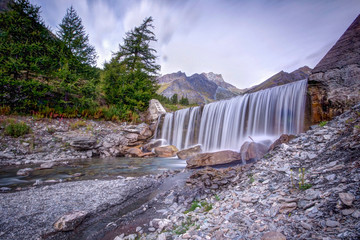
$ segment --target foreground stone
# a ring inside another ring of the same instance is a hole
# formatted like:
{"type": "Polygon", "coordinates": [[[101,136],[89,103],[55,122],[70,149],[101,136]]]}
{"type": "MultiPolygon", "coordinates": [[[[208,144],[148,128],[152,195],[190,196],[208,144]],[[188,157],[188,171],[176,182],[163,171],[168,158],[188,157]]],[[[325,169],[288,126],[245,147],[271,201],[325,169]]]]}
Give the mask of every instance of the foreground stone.
{"type": "Polygon", "coordinates": [[[26,168],[18,170],[17,175],[20,176],[27,176],[33,171],[35,170],[31,168],[26,168]]]}
{"type": "Polygon", "coordinates": [[[250,142],[246,141],[241,147],[240,151],[241,157],[243,161],[256,160],[257,160],[264,156],[264,155],[268,150],[269,148],[265,145],[261,143],[257,142],[250,142]]]}
{"type": "Polygon", "coordinates": [[[57,231],[69,231],[73,230],[83,221],[87,214],[87,212],[83,211],[77,211],[65,215],[59,218],[54,224],[54,229],[57,231]]]}
{"type": "Polygon", "coordinates": [[[241,155],[238,153],[233,151],[225,150],[227,151],[222,151],[211,153],[205,153],[197,154],[196,156],[192,157],[186,161],[187,163],[187,167],[190,168],[194,168],[206,166],[211,166],[223,164],[227,164],[233,162],[242,160],[241,159],[241,155]]]}
{"type": "Polygon", "coordinates": [[[174,157],[178,151],[178,150],[175,146],[171,145],[167,146],[163,146],[154,148],[155,154],[159,157],[164,157],[162,158],[170,157],[174,157]]]}
{"type": "Polygon", "coordinates": [[[200,145],[196,145],[196,146],[186,149],[182,150],[177,153],[178,158],[184,160],[189,159],[189,158],[194,156],[197,155],[197,154],[202,152],[201,146],[200,145]]]}

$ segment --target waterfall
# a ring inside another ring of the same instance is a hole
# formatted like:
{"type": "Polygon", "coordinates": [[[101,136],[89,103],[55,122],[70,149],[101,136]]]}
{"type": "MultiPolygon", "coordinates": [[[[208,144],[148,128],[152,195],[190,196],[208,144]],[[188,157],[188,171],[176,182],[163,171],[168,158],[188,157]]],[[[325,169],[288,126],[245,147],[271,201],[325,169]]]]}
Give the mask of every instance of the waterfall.
{"type": "Polygon", "coordinates": [[[304,114],[306,95],[307,80],[302,80],[296,82],[263,90],[253,93],[235,97],[228,100],[224,100],[208,104],[202,107],[193,107],[176,111],[172,113],[166,113],[163,119],[162,127],[158,127],[160,132],[156,135],[165,140],[171,145],[175,145],[179,149],[185,149],[196,144],[201,144],[204,151],[208,152],[227,149],[238,151],[244,142],[250,140],[249,137],[256,141],[265,140],[274,140],[283,133],[292,134],[297,134],[303,130],[304,114]]]}

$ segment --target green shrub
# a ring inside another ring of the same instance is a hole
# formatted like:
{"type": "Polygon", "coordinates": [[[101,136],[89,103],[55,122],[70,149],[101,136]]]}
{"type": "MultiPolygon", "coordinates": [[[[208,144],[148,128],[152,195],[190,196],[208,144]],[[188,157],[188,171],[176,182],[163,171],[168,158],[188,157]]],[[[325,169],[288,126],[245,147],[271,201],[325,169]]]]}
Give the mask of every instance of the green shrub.
{"type": "Polygon", "coordinates": [[[31,128],[25,123],[23,122],[13,122],[8,124],[7,124],[5,128],[5,135],[11,136],[16,138],[24,135],[30,133],[31,128]]]}
{"type": "Polygon", "coordinates": [[[327,121],[323,121],[319,123],[320,128],[321,127],[324,127],[328,122],[327,121]]]}

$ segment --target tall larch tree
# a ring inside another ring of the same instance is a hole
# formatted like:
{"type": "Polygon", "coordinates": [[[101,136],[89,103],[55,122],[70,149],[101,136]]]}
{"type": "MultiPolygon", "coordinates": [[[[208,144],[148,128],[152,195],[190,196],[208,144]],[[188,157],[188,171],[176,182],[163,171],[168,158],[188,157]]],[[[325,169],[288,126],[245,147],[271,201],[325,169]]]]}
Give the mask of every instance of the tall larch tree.
{"type": "Polygon", "coordinates": [[[66,14],[62,20],[62,22],[59,26],[59,31],[58,29],[57,35],[64,43],[67,48],[71,50],[72,54],[75,56],[76,60],[82,64],[93,66],[97,65],[96,64],[97,55],[95,49],[89,42],[89,37],[85,30],[84,26],[82,24],[82,19],[78,15],[74,8],[72,7],[68,8],[66,14]]]}
{"type": "Polygon", "coordinates": [[[158,87],[157,85],[156,78],[160,69],[160,65],[156,64],[156,50],[151,47],[151,43],[157,41],[155,35],[152,30],[154,29],[152,17],[147,17],[141,25],[126,33],[123,44],[119,44],[119,51],[113,55],[111,62],[105,65],[104,81],[105,83],[105,92],[107,100],[109,104],[116,104],[121,107],[134,111],[142,111],[146,109],[149,101],[155,94],[158,87]]]}

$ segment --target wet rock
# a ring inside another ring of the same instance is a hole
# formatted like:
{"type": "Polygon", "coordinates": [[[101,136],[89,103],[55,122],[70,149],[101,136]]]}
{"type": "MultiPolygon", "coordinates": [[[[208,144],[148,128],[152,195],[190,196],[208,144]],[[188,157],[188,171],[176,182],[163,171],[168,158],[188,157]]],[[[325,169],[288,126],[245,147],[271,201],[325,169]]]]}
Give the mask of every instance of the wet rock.
{"type": "Polygon", "coordinates": [[[178,152],[177,153],[178,158],[184,160],[194,156],[197,155],[197,154],[202,152],[201,146],[199,145],[186,149],[182,150],[178,152]]]}
{"type": "Polygon", "coordinates": [[[145,152],[150,152],[155,148],[160,146],[163,145],[163,140],[161,139],[156,139],[158,140],[153,140],[146,144],[142,146],[142,150],[145,152]]]}
{"type": "Polygon", "coordinates": [[[75,229],[85,218],[87,214],[87,212],[83,211],[77,211],[65,215],[61,217],[55,222],[53,226],[56,231],[70,231],[75,229]]]}
{"type": "Polygon", "coordinates": [[[5,187],[1,187],[0,190],[0,192],[6,192],[11,191],[11,188],[5,187]]]}
{"type": "Polygon", "coordinates": [[[178,151],[178,150],[175,146],[171,145],[167,146],[163,146],[154,148],[155,154],[159,157],[174,157],[178,151]]]}
{"type": "Polygon", "coordinates": [[[343,203],[348,206],[352,206],[353,200],[354,202],[355,196],[353,194],[349,193],[339,193],[339,197],[342,202],[343,203]]]}
{"type": "Polygon", "coordinates": [[[50,169],[54,167],[55,165],[55,163],[53,162],[47,162],[49,163],[44,163],[40,165],[40,169],[50,169]]]}
{"type": "Polygon", "coordinates": [[[23,168],[25,169],[21,169],[17,171],[17,175],[20,176],[27,176],[33,171],[35,170],[31,168],[23,168]]]}
{"type": "Polygon", "coordinates": [[[132,157],[141,157],[143,155],[143,151],[142,153],[141,149],[137,148],[130,148],[126,150],[126,154],[131,156],[132,157]]]}
{"type": "Polygon", "coordinates": [[[231,163],[232,162],[241,160],[241,156],[239,153],[232,151],[218,151],[220,152],[208,153],[202,153],[192,157],[186,161],[187,163],[187,167],[190,168],[195,168],[205,166],[211,166],[215,165],[231,163]]]}
{"type": "Polygon", "coordinates": [[[249,142],[247,141],[241,146],[240,153],[243,161],[248,161],[253,159],[256,160],[261,158],[267,152],[269,148],[265,145],[261,143],[257,142],[249,142]]]}
{"type": "Polygon", "coordinates": [[[271,232],[265,233],[261,238],[261,240],[286,240],[286,238],[282,233],[273,231],[271,232]]]}

